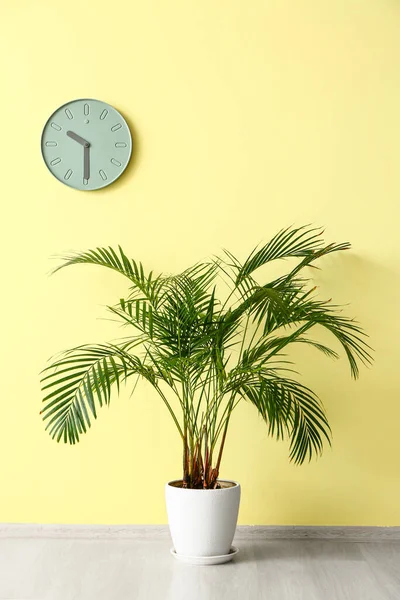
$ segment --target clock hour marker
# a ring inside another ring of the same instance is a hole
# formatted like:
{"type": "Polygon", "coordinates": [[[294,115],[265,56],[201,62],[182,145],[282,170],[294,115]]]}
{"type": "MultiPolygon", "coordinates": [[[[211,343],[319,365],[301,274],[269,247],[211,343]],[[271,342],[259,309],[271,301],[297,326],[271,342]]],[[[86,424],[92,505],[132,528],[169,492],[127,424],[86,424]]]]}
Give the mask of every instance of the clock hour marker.
{"type": "Polygon", "coordinates": [[[104,109],[100,115],[100,120],[104,120],[107,116],[109,111],[106,109],[104,109]]]}
{"type": "Polygon", "coordinates": [[[85,116],[89,115],[90,109],[89,104],[85,103],[84,106],[84,114],[85,116]]]}
{"type": "Polygon", "coordinates": [[[112,127],[111,126],[111,131],[115,132],[115,131],[119,130],[122,126],[122,124],[121,123],[117,123],[117,124],[112,127]]]}
{"type": "Polygon", "coordinates": [[[58,145],[56,141],[46,141],[45,144],[48,147],[56,147],[58,145]]]}
{"type": "Polygon", "coordinates": [[[54,159],[50,162],[50,165],[54,166],[60,163],[62,158],[58,157],[54,159]]]}
{"type": "Polygon", "coordinates": [[[64,179],[67,180],[70,178],[73,172],[71,169],[68,169],[64,176],[64,179]]]}
{"type": "Polygon", "coordinates": [[[71,111],[69,109],[65,109],[65,112],[68,118],[68,119],[72,120],[73,119],[73,115],[71,111]]]}
{"type": "Polygon", "coordinates": [[[86,185],[88,185],[89,181],[89,180],[84,178],[83,180],[83,184],[86,185]]]}
{"type": "Polygon", "coordinates": [[[116,166],[120,167],[121,165],[121,163],[119,161],[114,158],[112,158],[110,162],[116,166]]]}
{"type": "Polygon", "coordinates": [[[127,144],[124,142],[117,142],[116,144],[115,142],[115,147],[118,148],[123,148],[127,147],[127,144]]]}
{"type": "Polygon", "coordinates": [[[107,176],[105,172],[103,171],[105,170],[99,170],[99,173],[101,177],[104,181],[107,180],[107,176]]]}
{"type": "Polygon", "coordinates": [[[60,126],[57,124],[53,122],[52,121],[51,126],[52,128],[58,131],[61,131],[62,130],[61,126],[60,126]]]}

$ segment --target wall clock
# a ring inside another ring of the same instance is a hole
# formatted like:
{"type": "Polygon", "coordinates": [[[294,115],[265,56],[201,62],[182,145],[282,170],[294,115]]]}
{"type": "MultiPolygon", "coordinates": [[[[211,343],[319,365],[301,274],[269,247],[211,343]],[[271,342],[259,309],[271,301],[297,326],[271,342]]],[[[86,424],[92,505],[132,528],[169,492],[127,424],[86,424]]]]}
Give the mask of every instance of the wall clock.
{"type": "Polygon", "coordinates": [[[120,113],[110,105],[94,99],[78,99],[67,103],[57,109],[50,117],[44,127],[41,140],[42,155],[49,170],[58,180],[67,185],[74,188],[87,191],[100,189],[113,183],[125,170],[130,160],[132,149],[132,138],[128,125],[120,113]]]}

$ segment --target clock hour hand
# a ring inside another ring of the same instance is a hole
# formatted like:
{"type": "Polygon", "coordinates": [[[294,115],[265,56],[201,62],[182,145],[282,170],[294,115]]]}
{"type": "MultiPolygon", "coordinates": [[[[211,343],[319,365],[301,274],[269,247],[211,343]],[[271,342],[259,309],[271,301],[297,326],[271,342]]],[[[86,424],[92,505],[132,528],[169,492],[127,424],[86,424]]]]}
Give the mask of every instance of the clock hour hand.
{"type": "Polygon", "coordinates": [[[84,171],[83,176],[84,184],[87,185],[90,177],[90,146],[88,143],[87,147],[85,144],[84,149],[84,171]]]}
{"type": "Polygon", "coordinates": [[[69,137],[77,142],[87,148],[90,146],[90,143],[86,140],[77,134],[71,131],[67,131],[66,133],[69,137]]]}

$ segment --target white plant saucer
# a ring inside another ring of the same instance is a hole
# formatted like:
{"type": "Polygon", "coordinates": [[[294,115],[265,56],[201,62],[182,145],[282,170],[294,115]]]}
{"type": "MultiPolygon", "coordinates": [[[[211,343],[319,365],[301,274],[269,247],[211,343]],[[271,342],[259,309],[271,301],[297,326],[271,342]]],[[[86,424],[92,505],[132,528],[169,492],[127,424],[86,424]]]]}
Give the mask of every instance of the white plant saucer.
{"type": "Polygon", "coordinates": [[[239,550],[236,546],[232,546],[229,553],[225,555],[211,556],[203,556],[195,557],[180,555],[176,553],[174,548],[170,548],[170,553],[178,560],[185,563],[196,565],[213,565],[222,564],[230,561],[238,554],[239,550]]]}

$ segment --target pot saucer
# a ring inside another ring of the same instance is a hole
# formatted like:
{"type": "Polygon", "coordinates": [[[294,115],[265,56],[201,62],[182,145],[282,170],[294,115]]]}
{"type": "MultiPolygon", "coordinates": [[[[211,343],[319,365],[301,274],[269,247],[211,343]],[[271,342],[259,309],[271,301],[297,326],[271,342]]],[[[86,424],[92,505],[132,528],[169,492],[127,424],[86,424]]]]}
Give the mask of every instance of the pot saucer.
{"type": "Polygon", "coordinates": [[[239,550],[236,546],[232,546],[229,553],[225,555],[209,556],[202,556],[196,557],[180,555],[176,553],[174,548],[170,548],[170,553],[178,560],[185,563],[189,564],[198,565],[213,565],[222,564],[230,561],[238,554],[239,550]]]}

